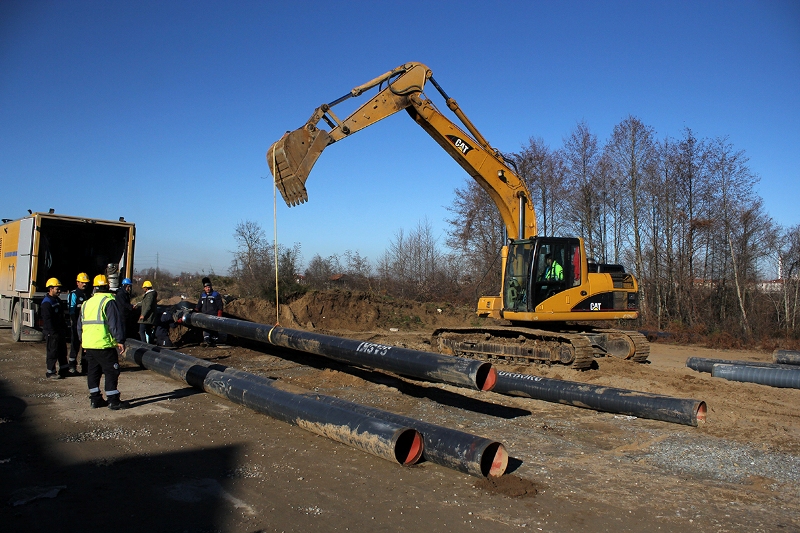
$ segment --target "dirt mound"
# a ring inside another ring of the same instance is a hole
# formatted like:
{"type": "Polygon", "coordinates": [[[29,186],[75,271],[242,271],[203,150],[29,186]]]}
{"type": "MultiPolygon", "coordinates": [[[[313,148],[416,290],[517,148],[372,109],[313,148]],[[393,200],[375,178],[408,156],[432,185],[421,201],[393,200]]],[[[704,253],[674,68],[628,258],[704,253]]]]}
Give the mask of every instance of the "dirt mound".
{"type": "MultiPolygon", "coordinates": [[[[422,303],[400,300],[361,292],[347,291],[309,292],[308,293],[286,305],[281,305],[279,319],[280,326],[293,328],[359,331],[396,328],[406,330],[426,329],[445,326],[470,325],[478,320],[473,310],[465,307],[457,307],[450,304],[422,303]]],[[[261,299],[246,298],[236,300],[226,305],[225,312],[232,316],[260,323],[275,324],[277,318],[274,303],[261,299]]]]}

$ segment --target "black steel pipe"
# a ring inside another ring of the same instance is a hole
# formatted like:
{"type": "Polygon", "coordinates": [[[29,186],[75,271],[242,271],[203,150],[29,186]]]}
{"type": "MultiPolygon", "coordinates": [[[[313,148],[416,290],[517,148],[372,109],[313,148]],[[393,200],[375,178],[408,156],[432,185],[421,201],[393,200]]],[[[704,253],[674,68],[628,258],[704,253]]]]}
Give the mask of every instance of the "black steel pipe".
{"type": "Polygon", "coordinates": [[[715,364],[724,364],[755,367],[774,368],[791,368],[791,365],[780,365],[772,363],[740,360],[730,360],[709,358],[693,357],[688,357],[686,363],[687,367],[699,372],[711,373],[712,369],[715,364]]]}
{"type": "Polygon", "coordinates": [[[475,476],[488,477],[499,477],[505,472],[508,462],[508,454],[503,444],[486,438],[390,412],[331,396],[317,394],[267,378],[229,367],[223,371],[249,379],[271,383],[275,387],[299,394],[310,395],[317,400],[348,410],[413,428],[422,434],[424,441],[423,456],[425,460],[475,476]]]}
{"type": "Polygon", "coordinates": [[[499,477],[505,472],[508,462],[508,454],[502,443],[496,441],[396,414],[329,396],[320,396],[319,400],[338,407],[370,416],[374,416],[416,429],[422,434],[424,441],[423,458],[434,463],[475,476],[488,477],[499,477]]]}
{"type": "Polygon", "coordinates": [[[374,455],[404,465],[410,465],[418,462],[423,450],[423,439],[419,432],[407,426],[346,410],[317,400],[307,395],[300,395],[283,390],[264,382],[255,382],[238,375],[223,372],[220,365],[209,364],[196,358],[136,341],[128,338],[124,355],[126,360],[171,378],[183,381],[192,386],[250,408],[264,414],[374,455]]]}
{"type": "Polygon", "coordinates": [[[800,365],[800,351],[775,349],[773,353],[773,361],[779,364],[800,365]]]}
{"type": "Polygon", "coordinates": [[[323,356],[341,362],[383,370],[423,380],[440,382],[483,390],[491,390],[496,381],[497,373],[490,363],[466,358],[455,357],[320,334],[204,314],[180,311],[176,321],[187,325],[226,333],[239,337],[323,356]]]}
{"type": "MultiPolygon", "coordinates": [[[[490,477],[499,477],[505,472],[508,462],[508,453],[502,443],[467,433],[428,423],[379,409],[362,405],[338,398],[314,393],[262,376],[214,363],[162,348],[149,346],[151,350],[158,352],[166,352],[178,358],[204,367],[211,368],[258,383],[304,396],[309,396],[315,400],[350,411],[388,421],[414,429],[422,434],[424,442],[422,457],[431,462],[475,476],[490,477]]],[[[148,345],[129,339],[131,346],[148,349],[148,345]]]]}
{"type": "Polygon", "coordinates": [[[774,387],[789,388],[800,388],[800,368],[775,368],[757,367],[746,365],[715,364],[712,369],[711,376],[733,381],[756,383],[774,387]]]}
{"type": "Polygon", "coordinates": [[[707,409],[704,401],[671,397],[624,389],[600,386],[577,382],[566,381],[500,371],[498,377],[494,392],[516,396],[520,396],[602,411],[622,414],[693,426],[705,421],[707,409]]]}

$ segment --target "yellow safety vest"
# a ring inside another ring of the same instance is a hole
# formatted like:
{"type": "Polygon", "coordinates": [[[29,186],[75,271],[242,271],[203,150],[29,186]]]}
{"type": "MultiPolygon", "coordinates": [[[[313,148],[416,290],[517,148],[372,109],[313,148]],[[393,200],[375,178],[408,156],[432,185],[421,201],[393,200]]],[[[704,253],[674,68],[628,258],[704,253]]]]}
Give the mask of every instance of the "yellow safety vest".
{"type": "Polygon", "coordinates": [[[107,303],[114,299],[110,293],[97,293],[82,305],[81,312],[82,334],[82,347],[85,349],[103,349],[115,347],[117,343],[110,332],[106,320],[107,318],[105,308],[107,303]]]}

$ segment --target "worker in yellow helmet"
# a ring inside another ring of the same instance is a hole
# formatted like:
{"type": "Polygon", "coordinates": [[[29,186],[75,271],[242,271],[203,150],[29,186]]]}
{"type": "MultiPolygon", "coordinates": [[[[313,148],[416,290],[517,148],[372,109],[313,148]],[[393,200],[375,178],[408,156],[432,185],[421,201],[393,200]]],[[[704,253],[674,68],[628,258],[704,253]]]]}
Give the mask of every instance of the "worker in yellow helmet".
{"type": "Polygon", "coordinates": [[[80,370],[80,374],[85,374],[87,367],[85,357],[81,348],[78,333],[77,326],[82,305],[90,296],[87,290],[87,284],[91,281],[85,272],[80,272],[76,278],[76,284],[77,288],[69,292],[67,301],[70,319],[70,329],[71,337],[70,342],[69,365],[69,372],[72,374],[77,374],[78,358],[79,351],[81,353],[80,370]]]}
{"type": "Polygon", "coordinates": [[[46,283],[47,294],[42,301],[40,308],[40,313],[42,320],[42,327],[46,340],[46,379],[61,379],[68,370],[68,366],[65,335],[66,331],[66,323],[60,298],[61,288],[61,282],[56,278],[49,278],[46,283]],[[56,372],[56,362],[59,362],[59,370],[56,372]]]}
{"type": "Polygon", "coordinates": [[[96,275],[93,281],[95,294],[83,304],[79,320],[79,334],[88,364],[87,373],[87,383],[89,390],[91,407],[95,408],[107,406],[113,410],[128,408],[128,403],[120,401],[120,392],[117,388],[119,375],[119,355],[124,349],[125,333],[113,295],[109,289],[109,282],[105,275],[96,275]],[[105,400],[99,389],[101,375],[105,375],[105,400]]]}
{"type": "Polygon", "coordinates": [[[142,298],[140,306],[139,331],[141,342],[155,344],[155,340],[154,331],[157,320],[157,293],[154,289],[151,281],[145,280],[142,284],[142,288],[146,291],[142,298]]]}

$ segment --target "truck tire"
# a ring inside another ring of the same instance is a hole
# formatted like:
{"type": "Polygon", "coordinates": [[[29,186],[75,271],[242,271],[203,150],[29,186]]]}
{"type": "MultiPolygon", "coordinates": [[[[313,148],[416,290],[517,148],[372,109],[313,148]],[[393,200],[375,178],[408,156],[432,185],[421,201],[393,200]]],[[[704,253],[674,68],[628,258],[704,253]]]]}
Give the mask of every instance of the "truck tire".
{"type": "Polygon", "coordinates": [[[12,342],[18,342],[20,341],[22,325],[22,311],[21,307],[20,302],[16,302],[13,308],[11,320],[12,324],[12,342]]]}

